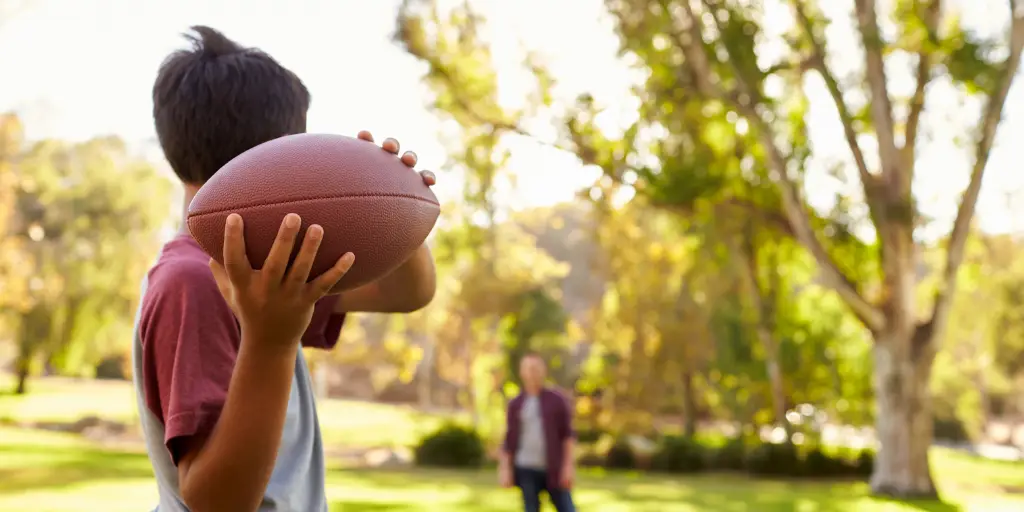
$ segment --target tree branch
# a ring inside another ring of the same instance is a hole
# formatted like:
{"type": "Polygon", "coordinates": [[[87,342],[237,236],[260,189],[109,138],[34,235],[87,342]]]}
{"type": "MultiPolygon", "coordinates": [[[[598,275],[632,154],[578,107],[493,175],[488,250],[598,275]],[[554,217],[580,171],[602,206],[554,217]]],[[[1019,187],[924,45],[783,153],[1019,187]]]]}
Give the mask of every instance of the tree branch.
{"type": "Polygon", "coordinates": [[[918,53],[918,61],[915,75],[916,87],[910,102],[910,108],[905,129],[903,152],[905,164],[912,172],[915,158],[917,136],[921,115],[924,109],[926,87],[931,77],[931,68],[933,64],[933,52],[931,46],[933,40],[937,38],[937,27],[941,11],[941,0],[932,0],[922,7],[923,0],[918,0],[915,4],[915,9],[924,9],[923,20],[927,34],[927,41],[921,41],[921,48],[918,53]]]}
{"type": "Polygon", "coordinates": [[[853,117],[845,100],[837,80],[826,63],[826,44],[817,34],[813,23],[808,15],[804,5],[804,0],[790,0],[798,21],[808,38],[812,48],[812,57],[810,61],[813,67],[823,79],[837,109],[843,129],[845,137],[857,167],[866,201],[876,225],[879,225],[879,206],[876,198],[877,178],[869,172],[863,152],[858,142],[853,117]]]}
{"type": "MultiPolygon", "coordinates": [[[[735,95],[715,88],[710,81],[711,72],[703,46],[703,37],[699,19],[688,2],[684,1],[682,5],[685,16],[680,30],[675,30],[677,43],[684,52],[698,80],[700,90],[712,96],[729,101],[756,127],[758,135],[767,154],[769,167],[774,171],[782,200],[783,210],[793,230],[796,239],[809,250],[821,269],[824,284],[834,289],[849,306],[854,314],[871,330],[879,330],[885,326],[885,319],[881,311],[865,299],[842,271],[838,267],[819,239],[811,226],[807,206],[801,197],[797,186],[789,176],[787,159],[776,144],[774,130],[760,115],[757,107],[752,103],[754,96],[742,76],[731,63],[737,81],[739,94],[735,95]]],[[[711,0],[702,0],[709,10],[716,10],[711,0]]],[[[716,16],[712,16],[716,23],[721,23],[716,16]]]]}
{"type": "Polygon", "coordinates": [[[900,197],[910,197],[911,172],[903,172],[895,142],[891,101],[888,92],[880,32],[878,27],[875,0],[855,0],[858,25],[865,53],[866,77],[871,96],[871,111],[877,139],[883,175],[888,177],[890,187],[897,187],[894,191],[900,197]]]}
{"type": "Polygon", "coordinates": [[[986,168],[1008,94],[1018,71],[1024,42],[1024,15],[1014,1],[1010,0],[1012,19],[1010,34],[1009,54],[1003,64],[1000,80],[988,100],[983,115],[975,132],[980,134],[975,146],[975,159],[969,183],[963,194],[948,242],[945,267],[935,295],[932,315],[924,327],[928,330],[929,336],[922,338],[922,343],[934,344],[934,340],[939,339],[947,323],[956,287],[957,272],[964,258],[966,242],[986,168]]]}

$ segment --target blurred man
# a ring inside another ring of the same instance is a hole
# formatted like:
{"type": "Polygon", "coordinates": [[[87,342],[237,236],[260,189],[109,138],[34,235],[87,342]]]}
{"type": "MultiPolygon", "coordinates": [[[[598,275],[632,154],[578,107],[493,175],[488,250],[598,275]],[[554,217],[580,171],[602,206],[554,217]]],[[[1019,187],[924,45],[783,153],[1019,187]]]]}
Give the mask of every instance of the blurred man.
{"type": "Polygon", "coordinates": [[[521,490],[526,512],[540,512],[540,492],[545,491],[558,512],[575,512],[570,490],[575,476],[573,449],[574,445],[574,433],[572,429],[572,410],[567,401],[561,394],[545,386],[547,367],[545,361],[537,353],[527,353],[520,361],[519,373],[523,384],[523,392],[509,403],[507,413],[507,432],[500,458],[499,475],[501,484],[505,487],[518,486],[521,490]]]}

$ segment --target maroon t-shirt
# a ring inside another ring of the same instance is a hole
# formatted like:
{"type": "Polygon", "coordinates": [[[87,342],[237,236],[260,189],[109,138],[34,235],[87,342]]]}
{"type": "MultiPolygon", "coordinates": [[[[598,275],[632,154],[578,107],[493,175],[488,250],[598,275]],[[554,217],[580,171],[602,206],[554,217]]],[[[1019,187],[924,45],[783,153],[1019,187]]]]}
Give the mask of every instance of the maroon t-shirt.
{"type": "MultiPolygon", "coordinates": [[[[145,406],[164,426],[164,443],[175,465],[180,461],[182,441],[192,436],[209,434],[221,413],[241,340],[239,326],[232,312],[220,293],[209,266],[209,257],[189,235],[182,233],[166,244],[156,264],[148,274],[137,322],[137,340],[141,345],[141,383],[145,406]]],[[[318,303],[310,324],[302,339],[302,346],[329,349],[336,345],[345,316],[332,312],[338,298],[329,296],[318,303]]]]}

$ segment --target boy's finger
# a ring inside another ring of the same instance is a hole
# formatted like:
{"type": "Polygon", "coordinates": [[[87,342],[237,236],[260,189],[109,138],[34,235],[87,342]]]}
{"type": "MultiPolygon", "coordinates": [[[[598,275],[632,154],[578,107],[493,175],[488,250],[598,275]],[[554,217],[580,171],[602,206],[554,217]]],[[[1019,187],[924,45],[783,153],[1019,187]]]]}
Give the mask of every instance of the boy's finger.
{"type": "Polygon", "coordinates": [[[432,186],[436,184],[436,175],[432,171],[424,170],[419,172],[424,182],[427,186],[432,186]]]}
{"type": "Polygon", "coordinates": [[[353,253],[349,252],[343,255],[333,266],[317,278],[308,286],[312,295],[309,299],[313,301],[319,300],[329,293],[334,286],[347,272],[352,267],[355,257],[353,253]]]}
{"type": "Polygon", "coordinates": [[[296,258],[293,262],[286,278],[289,284],[301,286],[307,282],[309,277],[309,273],[313,264],[323,236],[323,230],[321,226],[314,224],[309,227],[307,231],[298,254],[296,258]]]}
{"type": "Polygon", "coordinates": [[[224,268],[227,276],[234,282],[241,283],[248,278],[251,267],[246,254],[243,231],[243,221],[239,214],[232,213],[226,218],[223,251],[224,268]]]}
{"type": "Polygon", "coordinates": [[[366,130],[361,130],[363,131],[358,132],[357,138],[361,140],[367,141],[370,142],[374,142],[374,138],[370,132],[366,130]]]}
{"type": "Polygon", "coordinates": [[[261,271],[266,273],[271,282],[280,283],[284,276],[301,222],[300,216],[290,212],[283,220],[269,254],[261,271]]]}
{"type": "Polygon", "coordinates": [[[413,167],[417,164],[418,158],[415,152],[411,151],[407,151],[402,155],[401,160],[405,165],[409,167],[413,167]]]}

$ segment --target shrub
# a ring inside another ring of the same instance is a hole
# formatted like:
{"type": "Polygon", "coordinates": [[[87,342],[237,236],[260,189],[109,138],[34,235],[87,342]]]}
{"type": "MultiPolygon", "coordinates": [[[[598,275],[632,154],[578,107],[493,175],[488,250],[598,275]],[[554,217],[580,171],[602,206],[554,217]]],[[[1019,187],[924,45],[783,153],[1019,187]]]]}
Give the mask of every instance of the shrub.
{"type": "Polygon", "coordinates": [[[935,417],[933,420],[933,426],[934,436],[936,440],[952,442],[970,442],[970,436],[966,427],[962,421],[958,417],[944,418],[935,417]]]}
{"type": "Polygon", "coordinates": [[[605,467],[611,469],[634,469],[636,466],[636,458],[630,445],[626,438],[620,437],[609,447],[605,455],[605,467]]]}
{"type": "Polygon", "coordinates": [[[853,469],[854,475],[866,478],[870,477],[873,471],[875,458],[875,454],[872,450],[866,449],[860,452],[853,464],[853,469]]]}
{"type": "Polygon", "coordinates": [[[806,455],[804,459],[803,468],[805,475],[810,478],[824,478],[846,476],[852,473],[852,464],[848,463],[844,458],[826,453],[818,448],[812,448],[806,455]]]}
{"type": "Polygon", "coordinates": [[[101,360],[97,365],[95,369],[95,378],[98,380],[126,380],[130,379],[130,374],[128,369],[130,362],[128,358],[125,354],[115,354],[107,357],[101,360]]]}
{"type": "Polygon", "coordinates": [[[702,471],[705,467],[705,458],[706,448],[691,438],[680,436],[665,436],[659,443],[658,448],[651,461],[651,466],[653,470],[675,473],[686,473],[702,471]]]}
{"type": "Polygon", "coordinates": [[[602,429],[596,428],[578,428],[576,431],[576,439],[578,443],[585,444],[592,444],[598,442],[605,433],[602,429]]]}
{"type": "Polygon", "coordinates": [[[709,460],[710,467],[715,470],[726,471],[737,471],[745,469],[746,455],[746,444],[741,436],[728,439],[722,446],[712,450],[709,460]]]}
{"type": "Polygon", "coordinates": [[[767,476],[800,476],[803,472],[803,465],[795,445],[788,443],[775,444],[771,443],[761,443],[753,448],[747,456],[747,470],[753,474],[767,476]]]}
{"type": "Polygon", "coordinates": [[[480,467],[484,461],[485,451],[483,442],[479,434],[473,429],[453,424],[446,424],[436,431],[424,437],[415,448],[414,455],[416,464],[422,466],[453,467],[480,467]]]}
{"type": "Polygon", "coordinates": [[[577,465],[580,467],[585,467],[592,468],[605,466],[605,457],[596,452],[588,449],[577,457],[577,465]]]}

